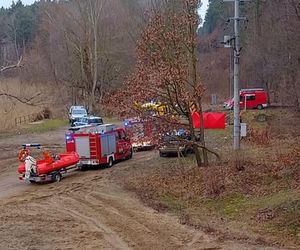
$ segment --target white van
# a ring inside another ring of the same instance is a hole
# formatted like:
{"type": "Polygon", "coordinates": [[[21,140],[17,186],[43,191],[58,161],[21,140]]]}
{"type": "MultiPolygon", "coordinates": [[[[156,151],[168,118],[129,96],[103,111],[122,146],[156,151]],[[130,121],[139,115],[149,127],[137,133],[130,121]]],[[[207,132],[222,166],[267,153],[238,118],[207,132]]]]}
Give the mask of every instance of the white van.
{"type": "Polygon", "coordinates": [[[88,115],[87,111],[84,106],[71,106],[69,110],[69,120],[70,124],[72,124],[80,118],[84,117],[88,115]]]}

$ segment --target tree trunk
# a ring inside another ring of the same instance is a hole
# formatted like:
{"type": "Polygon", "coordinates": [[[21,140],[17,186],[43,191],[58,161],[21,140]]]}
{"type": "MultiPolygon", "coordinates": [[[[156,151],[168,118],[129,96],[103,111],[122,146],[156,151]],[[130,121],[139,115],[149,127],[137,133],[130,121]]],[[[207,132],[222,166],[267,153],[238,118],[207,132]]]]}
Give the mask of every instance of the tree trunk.
{"type": "Polygon", "coordinates": [[[203,123],[203,112],[202,108],[201,97],[197,97],[197,107],[200,118],[200,142],[203,147],[202,149],[203,155],[204,165],[207,166],[208,164],[208,157],[207,152],[205,148],[206,147],[205,142],[205,137],[203,123]]]}
{"type": "MultiPolygon", "coordinates": [[[[208,166],[208,158],[207,153],[205,149],[205,140],[204,136],[203,119],[202,106],[201,101],[201,96],[196,96],[196,104],[200,117],[200,141],[203,147],[202,149],[204,166],[208,166]]],[[[195,89],[195,93],[197,93],[196,88],[199,87],[198,84],[197,60],[196,49],[196,45],[193,41],[191,44],[190,53],[191,73],[190,71],[192,81],[192,85],[193,85],[195,89]]],[[[191,38],[191,40],[195,38],[196,36],[196,31],[194,27],[190,24],[189,26],[189,30],[191,38]]],[[[193,127],[193,121],[194,120],[190,119],[190,125],[193,129],[194,137],[195,135],[195,131],[193,127]]],[[[199,151],[198,147],[197,146],[197,151],[199,151]]],[[[200,166],[199,163],[198,166],[200,166]]],[[[197,154],[196,157],[197,159],[197,154]]],[[[202,166],[202,161],[201,164],[202,166]]]]}
{"type": "Polygon", "coordinates": [[[93,10],[92,5],[90,2],[91,14],[92,25],[93,33],[93,58],[93,63],[92,61],[93,67],[93,82],[91,94],[91,108],[94,113],[95,109],[95,92],[97,83],[98,71],[98,63],[97,44],[97,32],[98,28],[97,23],[98,21],[95,12],[97,10],[93,10]]]}
{"type": "Polygon", "coordinates": [[[270,88],[269,83],[267,80],[265,83],[267,95],[267,101],[269,108],[271,106],[270,93],[270,88]]]}
{"type": "MultiPolygon", "coordinates": [[[[198,146],[194,144],[193,147],[193,148],[195,155],[198,168],[199,167],[201,167],[203,165],[201,156],[200,151],[198,146]]],[[[189,129],[191,134],[192,140],[192,141],[196,142],[196,139],[195,130],[193,126],[193,122],[192,117],[190,112],[189,114],[189,129]]]]}

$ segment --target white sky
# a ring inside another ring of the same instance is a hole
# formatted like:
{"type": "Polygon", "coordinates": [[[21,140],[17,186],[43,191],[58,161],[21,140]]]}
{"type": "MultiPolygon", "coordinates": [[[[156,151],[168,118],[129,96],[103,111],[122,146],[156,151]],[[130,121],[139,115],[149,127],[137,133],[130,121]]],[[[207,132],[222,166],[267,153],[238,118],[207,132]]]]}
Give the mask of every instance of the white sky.
{"type": "MultiPolygon", "coordinates": [[[[12,0],[0,0],[0,7],[4,7],[6,8],[11,6],[12,2],[12,0]]],[[[22,0],[22,2],[24,5],[28,5],[33,3],[36,1],[34,0],[22,0]]],[[[14,1],[17,2],[17,0],[14,1]]]]}
{"type": "Polygon", "coordinates": [[[203,24],[206,12],[208,8],[208,0],[201,0],[202,4],[201,8],[198,10],[198,12],[202,19],[202,22],[200,26],[203,26],[203,24]]]}

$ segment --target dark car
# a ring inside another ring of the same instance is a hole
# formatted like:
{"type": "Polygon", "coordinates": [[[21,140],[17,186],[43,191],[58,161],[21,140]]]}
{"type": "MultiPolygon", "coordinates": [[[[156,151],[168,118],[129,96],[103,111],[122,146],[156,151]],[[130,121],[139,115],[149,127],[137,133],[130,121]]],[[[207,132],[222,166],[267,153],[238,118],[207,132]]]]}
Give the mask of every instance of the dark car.
{"type": "Polygon", "coordinates": [[[191,140],[191,136],[187,133],[177,134],[179,133],[174,133],[172,134],[163,135],[160,140],[159,145],[159,153],[160,157],[167,156],[185,156],[189,153],[193,152],[192,144],[186,142],[191,140]]]}

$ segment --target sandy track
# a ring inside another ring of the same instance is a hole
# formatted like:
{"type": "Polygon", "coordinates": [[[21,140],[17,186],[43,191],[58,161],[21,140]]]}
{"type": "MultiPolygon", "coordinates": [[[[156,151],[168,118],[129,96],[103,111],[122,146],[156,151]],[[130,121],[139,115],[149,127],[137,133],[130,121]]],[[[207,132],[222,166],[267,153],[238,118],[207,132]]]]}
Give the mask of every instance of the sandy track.
{"type": "MultiPolygon", "coordinates": [[[[144,206],[140,201],[117,185],[111,177],[123,171],[129,171],[133,163],[135,167],[144,163],[145,157],[154,157],[154,154],[144,153],[136,154],[132,160],[119,163],[110,169],[105,169],[81,172],[74,172],[64,178],[62,182],[43,185],[27,185],[18,181],[15,173],[16,161],[2,152],[1,166],[6,165],[0,170],[0,249],[273,249],[261,246],[248,244],[244,242],[226,241],[221,241],[216,237],[180,224],[177,218],[171,215],[158,213],[151,209],[144,206]]],[[[48,135],[40,135],[32,139],[49,144],[56,143],[63,137],[63,132],[59,131],[48,135]]],[[[0,141],[0,147],[15,148],[27,138],[13,138],[8,146],[7,141],[0,141]]]]}

